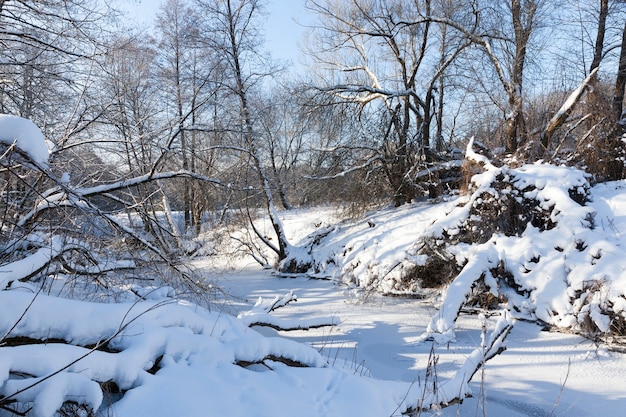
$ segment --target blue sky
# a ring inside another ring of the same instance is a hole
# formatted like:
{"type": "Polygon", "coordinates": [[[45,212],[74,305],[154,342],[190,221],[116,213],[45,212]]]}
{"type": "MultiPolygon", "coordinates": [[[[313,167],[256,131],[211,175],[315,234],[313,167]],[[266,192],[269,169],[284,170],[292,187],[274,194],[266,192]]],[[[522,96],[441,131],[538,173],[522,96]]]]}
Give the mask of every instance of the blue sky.
{"type": "MultiPolygon", "coordinates": [[[[266,8],[267,14],[265,28],[266,46],[274,58],[283,61],[291,61],[295,66],[299,63],[298,59],[299,53],[298,49],[304,29],[298,22],[305,20],[304,0],[266,0],[266,8]]],[[[160,6],[165,1],[159,0],[134,0],[126,1],[120,0],[118,6],[129,11],[131,18],[137,20],[138,24],[150,25],[160,6]]]]}
{"type": "Polygon", "coordinates": [[[298,64],[299,51],[298,50],[299,44],[302,40],[302,35],[305,29],[299,23],[305,22],[305,17],[304,0],[268,0],[267,9],[268,12],[267,23],[265,27],[266,34],[266,45],[274,57],[283,60],[291,60],[294,65],[298,64]]]}

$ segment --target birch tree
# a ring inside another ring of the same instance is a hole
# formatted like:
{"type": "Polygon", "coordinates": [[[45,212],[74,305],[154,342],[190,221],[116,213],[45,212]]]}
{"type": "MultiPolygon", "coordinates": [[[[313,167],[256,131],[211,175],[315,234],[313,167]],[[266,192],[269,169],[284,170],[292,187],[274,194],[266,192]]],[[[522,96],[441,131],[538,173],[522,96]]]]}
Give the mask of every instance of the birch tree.
{"type": "MultiPolygon", "coordinates": [[[[288,239],[277,209],[269,175],[262,151],[265,138],[257,120],[260,115],[253,113],[252,99],[255,89],[259,88],[264,79],[272,73],[271,64],[262,53],[261,35],[258,26],[263,4],[258,0],[219,0],[215,1],[197,0],[202,12],[207,18],[207,32],[210,36],[205,39],[206,46],[214,50],[222,59],[222,85],[227,98],[233,100],[235,111],[234,115],[235,119],[229,128],[240,140],[238,148],[247,155],[256,177],[258,185],[262,193],[276,239],[272,240],[259,231],[255,229],[256,234],[277,256],[279,264],[289,257],[292,246],[288,239]]],[[[281,265],[282,269],[292,271],[299,268],[296,264],[281,265]]]]}

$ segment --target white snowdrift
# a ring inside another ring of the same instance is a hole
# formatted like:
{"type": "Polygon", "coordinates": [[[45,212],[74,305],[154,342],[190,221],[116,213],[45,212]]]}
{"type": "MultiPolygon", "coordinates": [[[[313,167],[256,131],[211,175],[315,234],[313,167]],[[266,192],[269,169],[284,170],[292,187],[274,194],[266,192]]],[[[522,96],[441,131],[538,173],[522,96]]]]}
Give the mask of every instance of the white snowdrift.
{"type": "MultiPolygon", "coordinates": [[[[23,404],[33,403],[32,414],[39,417],[52,416],[64,401],[74,401],[97,410],[103,402],[103,393],[98,383],[113,382],[126,393],[119,402],[111,405],[115,415],[164,415],[207,416],[207,408],[242,409],[240,416],[263,404],[276,409],[277,395],[283,398],[284,390],[313,389],[317,380],[322,388],[332,381],[352,378],[337,371],[290,370],[281,368],[279,372],[261,375],[237,366],[238,362],[252,363],[261,362],[269,355],[288,358],[311,367],[326,367],[326,361],[313,349],[305,345],[279,338],[265,338],[226,314],[212,313],[192,305],[165,300],[132,304],[94,304],[14,291],[1,291],[0,296],[0,334],[4,334],[0,348],[0,403],[6,405],[15,400],[23,404]],[[177,384],[191,372],[203,384],[190,392],[177,384]],[[41,339],[41,344],[20,345],[18,337],[41,339]],[[241,395],[248,393],[251,397],[248,407],[237,407],[241,395]],[[106,345],[107,351],[89,349],[94,345],[106,345]],[[153,375],[148,372],[157,362],[160,369],[153,375]],[[171,398],[176,398],[176,413],[172,409],[171,398]]],[[[217,411],[209,415],[226,415],[217,411]]]]}
{"type": "MultiPolygon", "coordinates": [[[[267,338],[250,329],[228,314],[212,313],[193,305],[167,299],[131,304],[96,304],[58,298],[18,291],[0,291],[0,302],[0,354],[0,404],[10,404],[10,400],[34,404],[33,413],[37,416],[52,416],[64,401],[76,401],[97,410],[104,397],[98,383],[113,382],[121,390],[154,389],[163,383],[162,370],[169,374],[184,370],[193,364],[197,372],[218,373],[208,379],[215,381],[221,380],[221,386],[241,384],[242,375],[253,371],[236,370],[238,362],[255,363],[263,361],[267,356],[287,358],[310,367],[326,367],[326,362],[313,348],[283,338],[267,338]],[[157,364],[160,369],[154,376],[148,371],[157,364]],[[42,340],[40,344],[33,343],[32,339],[42,340]],[[95,351],[94,345],[105,349],[95,351]],[[28,345],[21,338],[28,338],[28,345]]],[[[145,401],[132,402],[133,395],[126,395],[120,402],[113,405],[114,409],[134,409],[138,412],[126,413],[115,411],[115,415],[140,415],[139,410],[146,407],[145,401]]],[[[181,411],[181,415],[205,415],[194,409],[187,412],[181,411]]],[[[165,391],[158,397],[167,398],[176,395],[165,391]]],[[[153,412],[146,415],[172,415],[153,412]]],[[[233,396],[242,389],[233,389],[233,396]]]]}
{"type": "Polygon", "coordinates": [[[99,304],[76,301],[20,291],[0,291],[0,406],[21,410],[29,408],[34,417],[51,417],[67,402],[119,416],[251,416],[310,416],[345,415],[378,416],[443,402],[471,393],[466,383],[484,359],[504,349],[502,342],[513,324],[508,316],[503,315],[488,343],[475,350],[455,378],[441,385],[441,390],[433,392],[415,383],[378,380],[354,374],[349,368],[332,368],[318,351],[307,345],[280,337],[266,337],[249,328],[241,321],[223,312],[211,312],[194,305],[167,299],[120,304],[99,304]],[[104,386],[116,388],[113,394],[103,391],[104,386]]]}

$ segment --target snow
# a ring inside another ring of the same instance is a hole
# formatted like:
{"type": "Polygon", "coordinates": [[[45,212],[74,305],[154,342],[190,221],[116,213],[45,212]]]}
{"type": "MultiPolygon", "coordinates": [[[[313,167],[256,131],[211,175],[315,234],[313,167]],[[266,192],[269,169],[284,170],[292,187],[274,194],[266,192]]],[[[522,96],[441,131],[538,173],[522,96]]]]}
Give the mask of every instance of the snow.
{"type": "Polygon", "coordinates": [[[49,150],[48,145],[40,129],[30,120],[17,116],[4,114],[0,114],[0,142],[10,146],[14,144],[20,150],[24,153],[34,162],[42,167],[46,167],[49,156],[49,150]]]}
{"type": "MultiPolygon", "coordinates": [[[[309,344],[319,350],[332,367],[348,370],[350,374],[370,377],[375,381],[397,381],[405,389],[412,383],[421,383],[417,399],[421,398],[432,348],[438,356],[437,378],[440,383],[453,384],[452,380],[475,349],[481,346],[481,318],[475,315],[462,315],[457,321],[456,343],[440,345],[423,340],[422,335],[436,309],[429,300],[388,297],[372,294],[364,299],[361,293],[323,281],[304,278],[274,279],[269,271],[244,270],[223,275],[220,280],[228,291],[250,300],[247,305],[253,304],[258,296],[292,290],[298,294],[299,302],[275,314],[298,318],[328,312],[342,318],[340,327],[287,333],[264,330],[267,335],[280,335],[309,344]]],[[[623,375],[626,370],[626,358],[621,354],[608,351],[593,342],[572,334],[546,332],[534,323],[518,321],[506,341],[507,350],[487,363],[484,376],[479,372],[467,387],[474,395],[460,404],[422,414],[449,417],[460,415],[475,416],[485,395],[486,414],[490,416],[528,416],[569,415],[578,416],[621,415],[626,398],[623,375]]],[[[354,410],[343,413],[312,413],[304,415],[360,415],[364,416],[401,415],[393,409],[354,410]]],[[[383,397],[382,387],[375,392],[368,391],[354,403],[355,407],[371,397],[383,397]]],[[[485,318],[489,330],[495,328],[499,316],[485,318]]],[[[288,411],[269,408],[267,415],[285,416],[288,411]]],[[[310,399],[302,399],[303,411],[313,406],[310,399]]],[[[333,402],[343,402],[342,397],[334,397],[333,402]]]]}
{"type": "Polygon", "coordinates": [[[437,204],[423,203],[373,213],[362,220],[336,226],[320,242],[316,235],[303,242],[308,246],[316,269],[331,278],[340,277],[343,282],[386,293],[428,293],[409,280],[412,268],[424,264],[424,255],[420,252],[424,241],[432,237],[441,239],[441,249],[449,252],[457,261],[461,271],[447,289],[442,302],[427,329],[428,336],[442,343],[454,340],[455,320],[468,295],[479,280],[495,295],[504,294],[508,300],[508,307],[517,318],[542,321],[561,328],[584,330],[590,323],[601,333],[608,331],[614,317],[626,317],[624,307],[626,296],[626,256],[623,243],[615,231],[626,230],[622,213],[622,192],[617,190],[604,197],[603,185],[592,190],[585,173],[576,169],[539,163],[524,165],[518,168],[498,167],[484,162],[485,171],[473,177],[473,191],[469,194],[450,198],[437,204]],[[471,209],[484,204],[485,195],[499,200],[505,193],[530,199],[538,205],[530,215],[543,220],[528,224],[521,234],[509,235],[497,232],[485,242],[446,244],[444,236],[455,237],[476,218],[471,209]],[[490,270],[502,264],[512,275],[512,282],[501,282],[492,276],[490,270]],[[512,188],[493,188],[498,181],[508,181],[512,188]]]}
{"type": "Polygon", "coordinates": [[[113,381],[121,389],[128,391],[123,398],[111,406],[115,415],[166,415],[205,416],[208,409],[217,415],[249,415],[256,410],[256,415],[291,415],[302,406],[306,411],[301,415],[341,415],[351,409],[369,413],[386,411],[395,406],[409,385],[395,382],[384,383],[359,377],[340,369],[329,368],[328,362],[319,352],[308,345],[281,337],[264,337],[227,314],[209,312],[198,307],[168,300],[130,304],[95,304],[15,291],[0,292],[2,316],[0,332],[9,334],[2,339],[8,342],[16,337],[25,336],[46,340],[55,338],[83,345],[108,341],[111,352],[96,351],[83,347],[51,342],[2,348],[0,352],[0,396],[36,404],[33,412],[37,417],[52,416],[64,401],[80,398],[80,402],[97,409],[103,401],[102,393],[97,382],[113,381]],[[250,370],[242,367],[238,363],[258,363],[266,357],[285,357],[308,367],[294,368],[270,361],[267,369],[250,370]],[[158,359],[160,369],[154,375],[149,372],[158,359]],[[15,391],[33,384],[33,387],[15,396],[15,391]],[[365,393],[370,395],[370,401],[358,398],[365,393]],[[388,397],[381,399],[379,389],[388,397]],[[43,314],[44,309],[56,314],[43,314]],[[29,376],[16,379],[16,374],[29,376]],[[25,317],[18,317],[25,310],[25,317]]]}
{"type": "Polygon", "coordinates": [[[495,268],[497,258],[493,243],[491,241],[474,249],[467,258],[470,259],[461,272],[447,290],[445,303],[441,307],[427,328],[427,332],[440,343],[444,343],[454,340],[454,322],[466,299],[468,292],[472,288],[473,284],[483,273],[485,264],[495,268]]]}
{"type": "MultiPolygon", "coordinates": [[[[383,297],[326,280],[311,280],[304,277],[278,278],[260,267],[242,267],[236,272],[220,273],[218,283],[231,295],[212,311],[168,298],[171,288],[150,292],[154,299],[133,303],[111,304],[88,303],[13,290],[0,292],[0,335],[15,326],[9,336],[27,335],[41,340],[62,339],[75,345],[53,342],[0,348],[1,395],[10,395],[17,385],[29,384],[60,369],[64,370],[44,383],[19,395],[21,399],[38,404],[32,415],[51,416],[61,400],[73,400],[118,416],[295,416],[396,415],[425,398],[424,389],[435,377],[426,373],[433,349],[437,359],[437,379],[444,390],[471,392],[474,396],[461,404],[426,412],[422,415],[474,415],[484,395],[487,415],[549,415],[555,407],[554,415],[620,415],[626,387],[622,376],[626,370],[626,358],[575,335],[543,332],[534,323],[518,322],[506,342],[508,350],[488,363],[469,385],[464,385],[462,376],[476,364],[485,343],[481,329],[484,321],[488,329],[501,328],[504,322],[493,317],[461,316],[456,322],[456,343],[439,345],[424,341],[423,335],[438,309],[428,300],[383,297]],[[286,333],[265,327],[250,329],[246,320],[256,316],[272,315],[279,323],[314,320],[324,316],[342,319],[338,326],[286,333]],[[100,388],[94,381],[113,381],[126,391],[122,398],[112,402],[99,396],[100,388]],[[272,353],[306,363],[309,367],[293,367],[271,360],[244,369],[237,361],[256,362],[272,353]],[[110,338],[111,352],[93,351],[86,347],[110,338]],[[157,373],[148,372],[161,355],[157,373]],[[275,306],[285,306],[269,312],[275,306]]],[[[355,228],[363,241],[375,235],[380,246],[416,214],[406,207],[394,214],[392,209],[367,217],[379,222],[372,228],[355,228]],[[389,220],[383,231],[375,229],[384,224],[383,219],[389,220]]],[[[312,230],[319,219],[333,216],[328,212],[302,212],[285,220],[289,230],[312,230]]],[[[601,187],[595,200],[602,199],[608,207],[623,208],[612,199],[622,198],[615,187],[601,187]]],[[[543,251],[528,244],[522,251],[543,251]]],[[[202,267],[207,260],[197,260],[197,267],[202,267]]],[[[388,256],[397,251],[388,247],[388,256]]],[[[604,210],[605,215],[620,214],[604,210]]],[[[410,247],[408,239],[399,241],[410,247]]]]}
{"type": "MultiPolygon", "coordinates": [[[[626,180],[591,186],[583,171],[539,163],[514,168],[493,166],[486,158],[472,152],[471,143],[466,153],[485,169],[474,178],[470,194],[369,213],[362,218],[336,223],[333,208],[278,212],[297,249],[296,258],[312,265],[312,274],[280,278],[269,270],[235,257],[236,270],[216,270],[213,259],[197,257],[192,266],[212,276],[227,296],[213,301],[210,310],[176,298],[172,287],[128,288],[138,301],[97,303],[46,295],[32,283],[19,283],[74,242],[57,236],[34,235],[27,238],[38,247],[22,259],[0,267],[0,416],[11,415],[11,409],[38,417],[52,417],[67,402],[98,411],[96,415],[137,416],[357,416],[370,417],[398,415],[425,407],[421,415],[574,416],[621,415],[626,401],[626,356],[613,350],[607,335],[616,320],[626,317],[626,236],[626,180]],[[480,242],[454,242],[471,222],[480,220],[472,209],[490,199],[504,196],[537,201],[537,214],[550,218],[542,225],[531,222],[518,234],[495,233],[480,242]],[[422,289],[408,278],[413,268],[427,262],[420,250],[426,239],[436,239],[458,264],[461,271],[443,291],[422,289]],[[507,296],[499,313],[468,314],[463,310],[469,293],[479,281],[493,294],[507,296]],[[587,325],[597,331],[597,340],[589,340],[568,331],[583,331],[587,325]],[[503,264],[512,282],[503,282],[493,270],[503,264]],[[545,332],[536,320],[565,331],[545,332]],[[380,294],[416,295],[421,297],[385,297],[380,294]],[[496,188],[497,181],[507,182],[510,188],[496,188]],[[447,404],[459,395],[463,403],[447,404]]],[[[0,132],[16,129],[25,136],[10,134],[2,143],[16,146],[35,163],[44,166],[43,137],[32,132],[29,122],[10,116],[0,116],[0,132]]],[[[42,196],[44,205],[64,199],[60,188],[42,196]]],[[[69,188],[69,175],[61,175],[62,182],[69,188]]],[[[77,190],[79,197],[91,190],[77,190]]]]}

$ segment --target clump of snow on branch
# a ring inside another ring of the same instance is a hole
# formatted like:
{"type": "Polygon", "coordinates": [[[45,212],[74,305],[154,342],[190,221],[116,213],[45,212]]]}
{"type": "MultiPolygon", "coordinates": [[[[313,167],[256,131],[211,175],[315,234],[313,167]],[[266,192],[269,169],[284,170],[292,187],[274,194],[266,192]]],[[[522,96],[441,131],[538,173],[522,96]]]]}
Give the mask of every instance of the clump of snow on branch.
{"type": "Polygon", "coordinates": [[[47,165],[49,154],[49,150],[48,145],[40,129],[31,120],[16,116],[4,114],[0,114],[0,143],[10,146],[16,146],[18,150],[25,154],[34,162],[43,167],[47,165]]]}

